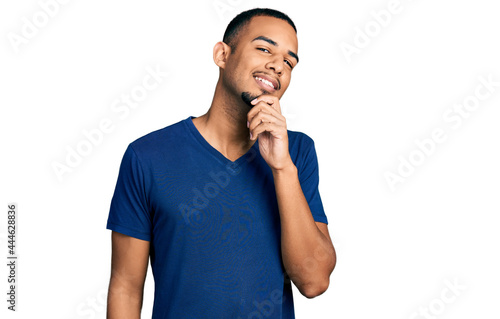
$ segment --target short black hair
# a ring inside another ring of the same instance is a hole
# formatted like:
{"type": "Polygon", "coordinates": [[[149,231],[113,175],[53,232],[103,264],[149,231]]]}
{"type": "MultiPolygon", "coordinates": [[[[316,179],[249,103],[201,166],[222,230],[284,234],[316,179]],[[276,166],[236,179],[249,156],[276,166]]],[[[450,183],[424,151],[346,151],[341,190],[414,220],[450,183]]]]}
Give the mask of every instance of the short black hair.
{"type": "Polygon", "coordinates": [[[232,51],[234,51],[236,47],[236,40],[240,31],[245,27],[246,27],[252,18],[258,16],[267,16],[277,18],[285,21],[289,23],[297,34],[297,30],[295,25],[288,15],[276,10],[267,8],[255,8],[242,12],[235,17],[228,25],[224,34],[223,38],[223,42],[230,46],[232,51]]]}

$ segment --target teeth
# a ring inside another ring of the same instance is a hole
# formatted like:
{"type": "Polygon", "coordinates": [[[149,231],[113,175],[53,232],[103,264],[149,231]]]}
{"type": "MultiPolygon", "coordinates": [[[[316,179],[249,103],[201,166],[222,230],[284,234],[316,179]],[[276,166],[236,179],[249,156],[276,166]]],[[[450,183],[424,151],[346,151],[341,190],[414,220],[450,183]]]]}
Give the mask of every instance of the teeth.
{"type": "Polygon", "coordinates": [[[269,86],[273,88],[274,89],[275,89],[273,84],[271,84],[273,83],[265,79],[258,77],[254,77],[258,80],[259,80],[269,86]]]}

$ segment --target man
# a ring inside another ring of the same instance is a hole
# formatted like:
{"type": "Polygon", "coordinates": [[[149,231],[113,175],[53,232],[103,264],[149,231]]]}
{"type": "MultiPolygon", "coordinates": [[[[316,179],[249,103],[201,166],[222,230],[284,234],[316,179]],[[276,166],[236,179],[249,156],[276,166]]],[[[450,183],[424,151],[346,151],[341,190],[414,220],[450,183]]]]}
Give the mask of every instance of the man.
{"type": "Polygon", "coordinates": [[[222,41],[215,44],[213,58],[219,69],[219,77],[211,106],[207,113],[199,117],[191,117],[140,138],[129,145],[123,158],[106,228],[112,230],[112,269],[108,298],[108,319],[140,318],[143,290],[149,256],[155,281],[154,318],[294,318],[293,302],[290,278],[302,294],[309,298],[322,294],[329,286],[329,277],[336,263],[336,255],[328,232],[327,221],[318,190],[318,167],[313,141],[305,134],[287,130],[279,101],[289,85],[292,71],[299,61],[296,29],[289,17],[278,11],[267,9],[253,9],[240,14],[229,24],[222,41]]]}

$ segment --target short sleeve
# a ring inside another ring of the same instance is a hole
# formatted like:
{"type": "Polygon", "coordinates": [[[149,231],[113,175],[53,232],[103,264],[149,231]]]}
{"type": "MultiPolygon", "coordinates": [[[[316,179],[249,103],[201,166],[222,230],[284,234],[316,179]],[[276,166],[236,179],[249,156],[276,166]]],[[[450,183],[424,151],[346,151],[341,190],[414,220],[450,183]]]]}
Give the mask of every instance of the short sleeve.
{"type": "Polygon", "coordinates": [[[328,224],[327,216],[326,216],[319,191],[319,170],[317,157],[315,149],[314,142],[311,138],[307,137],[306,140],[307,142],[301,150],[301,156],[302,160],[298,174],[302,190],[307,201],[314,219],[317,222],[328,224]]]}
{"type": "Polygon", "coordinates": [[[151,216],[148,207],[146,187],[146,180],[143,167],[134,149],[129,145],[123,156],[115,189],[111,202],[109,214],[106,228],[129,236],[144,240],[151,241],[151,216]]]}

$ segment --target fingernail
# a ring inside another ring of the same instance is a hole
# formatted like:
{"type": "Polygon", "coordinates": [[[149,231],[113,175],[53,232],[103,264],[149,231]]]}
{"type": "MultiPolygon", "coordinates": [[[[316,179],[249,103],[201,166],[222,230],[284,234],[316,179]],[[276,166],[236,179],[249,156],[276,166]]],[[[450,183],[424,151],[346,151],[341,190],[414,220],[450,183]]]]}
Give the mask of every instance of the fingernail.
{"type": "Polygon", "coordinates": [[[252,133],[250,131],[250,139],[252,139],[252,133]]]}
{"type": "Polygon", "coordinates": [[[247,128],[249,128],[249,121],[247,121],[247,128]]]}
{"type": "Polygon", "coordinates": [[[256,98],[250,102],[252,103],[250,104],[254,104],[253,105],[257,103],[257,98],[256,98]]]}

